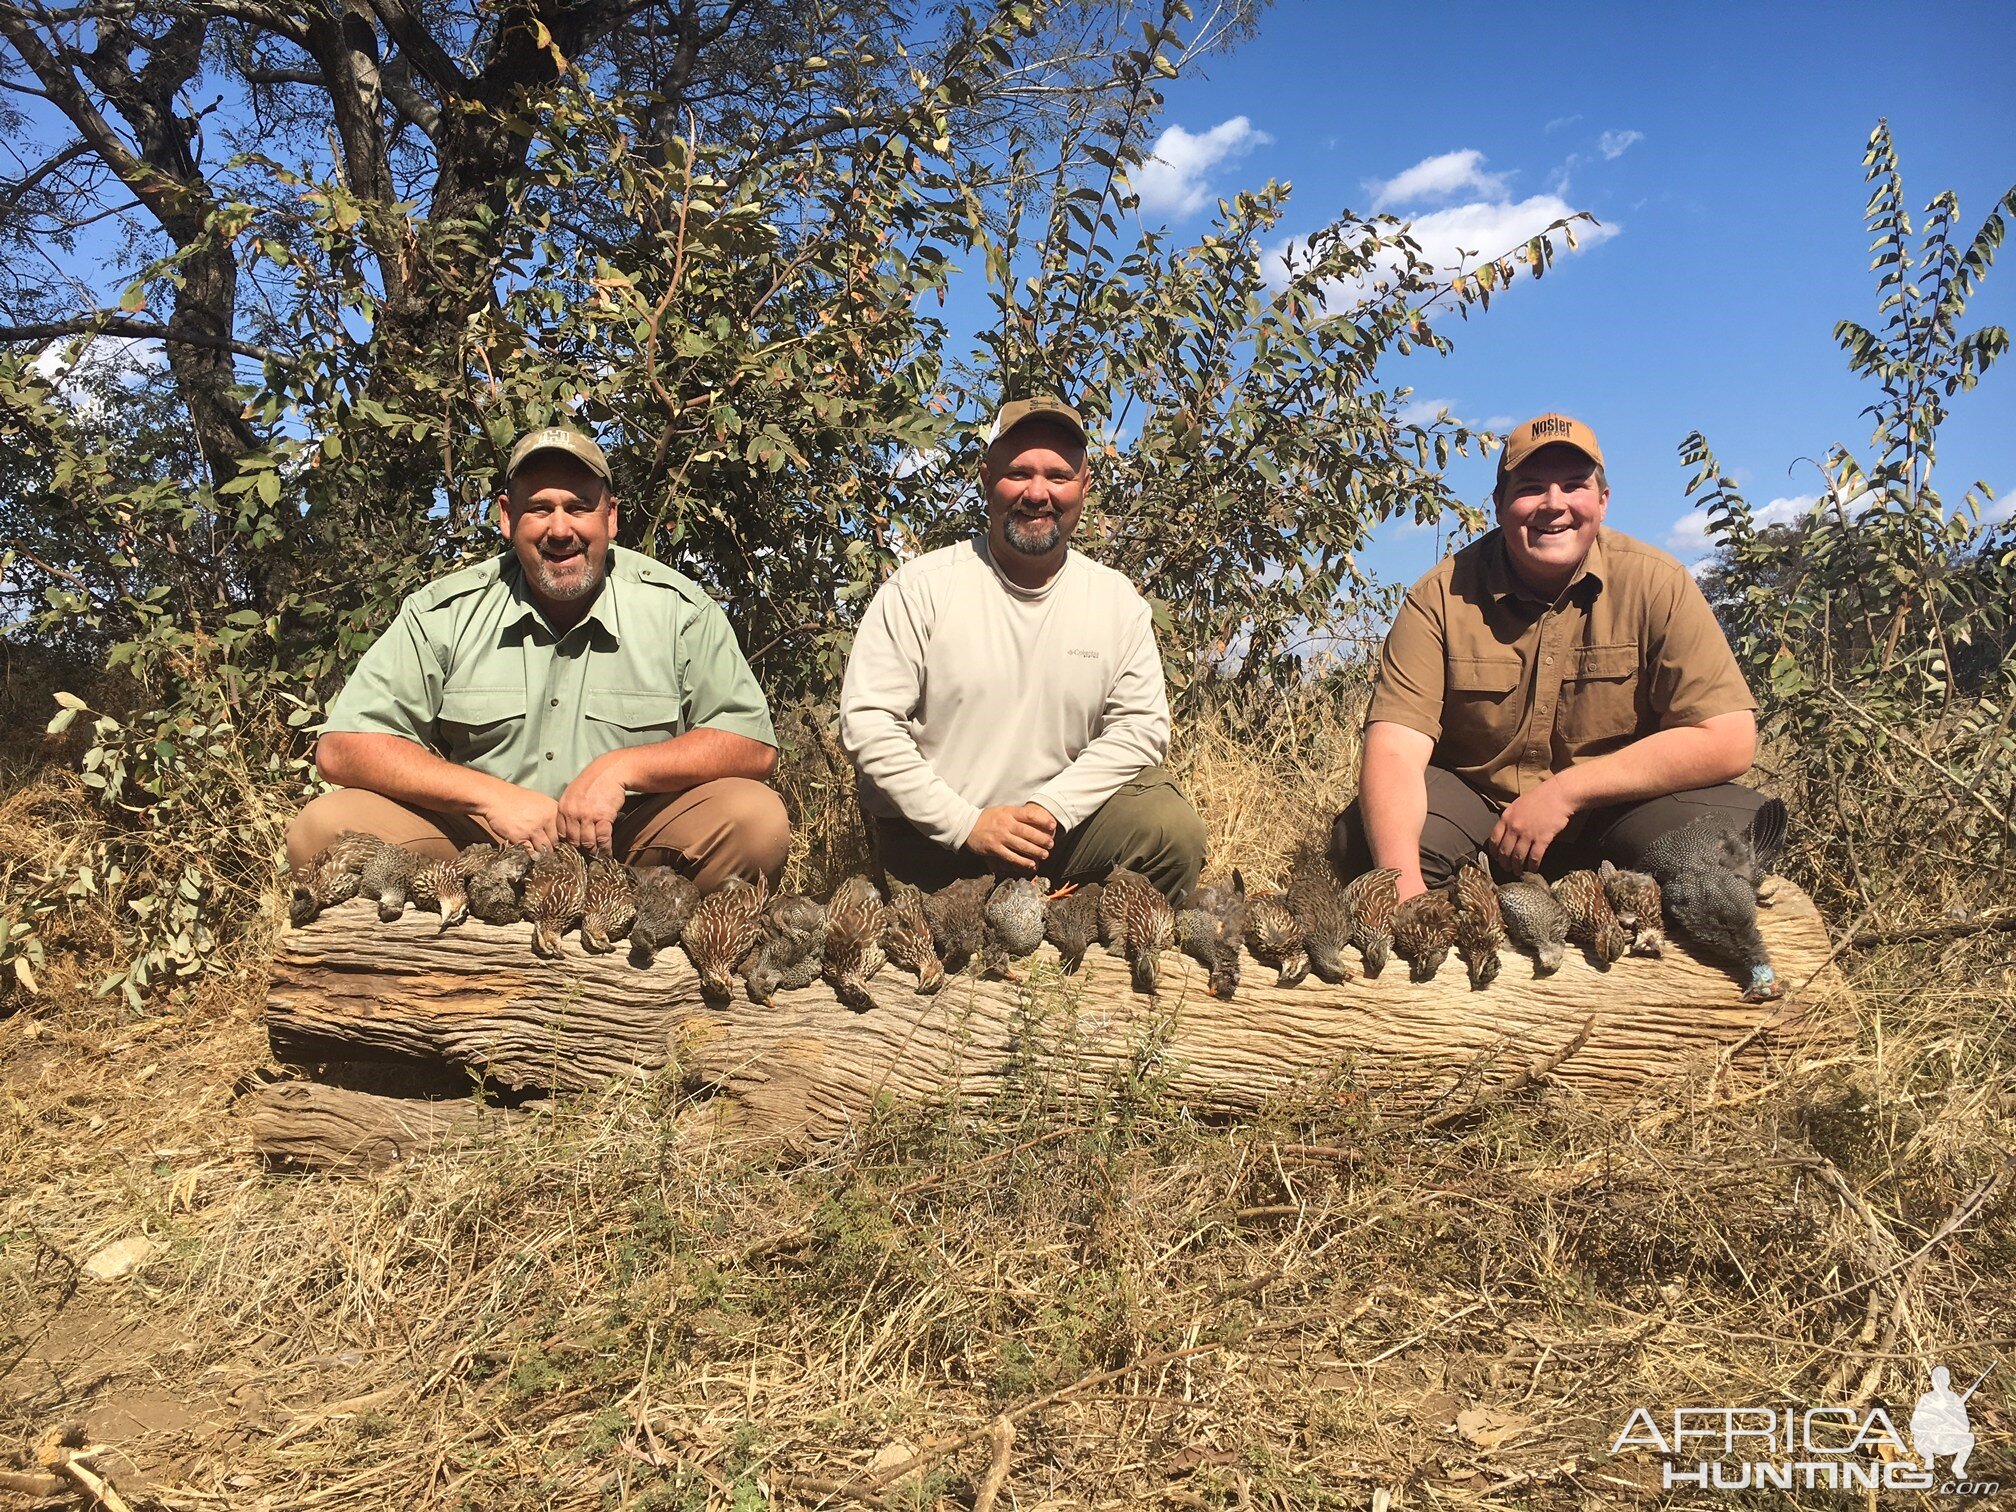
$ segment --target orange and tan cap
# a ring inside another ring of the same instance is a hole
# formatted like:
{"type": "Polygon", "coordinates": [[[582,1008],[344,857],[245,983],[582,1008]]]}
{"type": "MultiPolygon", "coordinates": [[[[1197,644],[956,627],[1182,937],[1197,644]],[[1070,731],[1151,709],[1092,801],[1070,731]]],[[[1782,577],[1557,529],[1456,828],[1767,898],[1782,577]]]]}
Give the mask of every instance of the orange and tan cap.
{"type": "Polygon", "coordinates": [[[515,445],[508,460],[505,476],[507,480],[514,476],[532,455],[546,451],[559,451],[576,458],[606,482],[611,481],[611,471],[604,453],[594,440],[585,434],[567,427],[547,426],[528,432],[515,445]]]}
{"type": "Polygon", "coordinates": [[[1500,455],[1497,476],[1501,481],[1536,451],[1549,445],[1566,444],[1585,454],[1600,467],[1605,463],[1595,432],[1581,421],[1555,413],[1548,413],[1524,422],[1511,432],[1500,455]]]}
{"type": "Polygon", "coordinates": [[[1089,436],[1079,410],[1057,397],[1052,395],[1038,395],[1004,403],[997,413],[986,444],[991,447],[1017,426],[1034,419],[1050,419],[1073,431],[1082,443],[1089,443],[1089,436]]]}

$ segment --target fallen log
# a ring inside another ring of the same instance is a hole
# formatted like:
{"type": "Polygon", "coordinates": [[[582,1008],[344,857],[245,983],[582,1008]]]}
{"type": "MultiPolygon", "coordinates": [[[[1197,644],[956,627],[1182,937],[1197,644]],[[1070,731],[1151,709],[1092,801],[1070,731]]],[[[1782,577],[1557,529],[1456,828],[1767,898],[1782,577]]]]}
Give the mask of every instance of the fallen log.
{"type": "MultiPolygon", "coordinates": [[[[590,957],[570,937],[564,959],[544,962],[530,952],[530,926],[466,925],[443,935],[434,916],[412,912],[392,925],[378,924],[368,902],[345,904],[282,939],[272,975],[267,1018],[275,1057],[293,1065],[387,1061],[457,1071],[501,1086],[566,1092],[596,1089],[615,1079],[671,1074],[748,1132],[814,1138],[842,1133],[878,1101],[990,1096],[1021,1085],[1061,1096],[1105,1096],[1119,1083],[1147,1081],[1198,1112],[1241,1113],[1317,1087],[1345,1087],[1393,1108],[1422,1112],[1540,1077],[1598,1098],[1631,1099],[1735,1049],[1743,1065],[1808,1061],[1840,1053],[1853,1041],[1854,1013],[1822,920],[1804,893],[1782,880],[1761,924],[1789,997],[1779,1003],[1743,1004],[1731,976],[1670,943],[1663,960],[1628,958],[1601,972],[1574,950],[1556,975],[1535,979],[1529,959],[1509,951],[1496,984],[1474,993],[1453,957],[1432,983],[1411,983],[1397,961],[1379,979],[1281,990],[1252,962],[1233,1001],[1209,998],[1202,969],[1173,952],[1164,958],[1163,992],[1153,1002],[1130,991],[1126,963],[1095,948],[1078,976],[1063,975],[1049,946],[1021,966],[1022,983],[955,978],[936,996],[920,996],[890,967],[872,985],[880,1010],[855,1015],[821,985],[779,993],[771,1006],[706,1007],[682,950],[666,950],[650,970],[632,966],[624,954],[590,957]]],[[[263,1110],[257,1143],[276,1148],[291,1138],[283,1103],[263,1110]]]]}
{"type": "Polygon", "coordinates": [[[311,1081],[275,1081],[250,1090],[235,1110],[259,1152],[275,1164],[318,1170],[361,1172],[385,1168],[446,1146],[467,1142],[498,1130],[522,1115],[484,1106],[468,1098],[451,1101],[377,1095],[311,1081]]]}

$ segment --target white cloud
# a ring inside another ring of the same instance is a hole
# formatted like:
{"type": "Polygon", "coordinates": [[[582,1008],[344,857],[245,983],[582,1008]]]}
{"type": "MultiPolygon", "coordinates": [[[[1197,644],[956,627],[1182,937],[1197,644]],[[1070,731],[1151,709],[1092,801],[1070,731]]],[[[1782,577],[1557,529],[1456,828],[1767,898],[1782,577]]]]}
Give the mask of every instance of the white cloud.
{"type": "Polygon", "coordinates": [[[1504,176],[1483,171],[1484,154],[1475,149],[1464,149],[1426,158],[1387,181],[1367,180],[1364,188],[1374,196],[1374,210],[1385,210],[1395,205],[1447,198],[1459,193],[1473,192],[1491,199],[1502,199],[1507,191],[1504,176]]]}
{"type": "Polygon", "coordinates": [[[98,336],[83,340],[74,336],[50,342],[37,354],[32,367],[41,376],[51,380],[64,400],[81,412],[96,416],[105,413],[104,389],[165,368],[167,361],[162,343],[152,338],[98,336]]]}
{"type": "Polygon", "coordinates": [[[1229,158],[1241,156],[1272,141],[1268,134],[1253,127],[1245,115],[1236,116],[1199,135],[1172,124],[1160,134],[1146,161],[1134,173],[1131,181],[1144,215],[1188,216],[1202,208],[1214,196],[1206,177],[1210,169],[1229,158]]]}
{"type": "Polygon", "coordinates": [[[1985,526],[1997,525],[2016,519],[2016,489],[2004,489],[1999,495],[1996,501],[1981,511],[1981,523],[1985,526]]]}
{"type": "MultiPolygon", "coordinates": [[[[1706,510],[1696,509],[1674,521],[1665,544],[1666,549],[1684,561],[1707,557],[1714,548],[1707,533],[1708,515],[1706,510]]],[[[1805,519],[1819,501],[1817,494],[1776,498],[1753,512],[1753,525],[1760,530],[1774,525],[1789,524],[1805,519]]]]}
{"type": "MultiPolygon", "coordinates": [[[[1485,258],[1501,256],[1517,249],[1552,223],[1575,215],[1574,207],[1555,194],[1537,194],[1520,201],[1482,201],[1452,206],[1413,219],[1410,231],[1423,256],[1438,267],[1452,270],[1485,258]]],[[[1584,250],[1617,235],[1620,228],[1614,223],[1595,225],[1584,223],[1576,227],[1577,246],[1584,250]]]]}
{"type": "Polygon", "coordinates": [[[1598,147],[1606,160],[1613,160],[1619,157],[1633,145],[1644,139],[1644,133],[1636,130],[1606,131],[1598,138],[1598,147]]]}
{"type": "Polygon", "coordinates": [[[1549,134],[1581,121],[1583,116],[1579,113],[1551,119],[1545,124],[1544,132],[1549,134]]]}

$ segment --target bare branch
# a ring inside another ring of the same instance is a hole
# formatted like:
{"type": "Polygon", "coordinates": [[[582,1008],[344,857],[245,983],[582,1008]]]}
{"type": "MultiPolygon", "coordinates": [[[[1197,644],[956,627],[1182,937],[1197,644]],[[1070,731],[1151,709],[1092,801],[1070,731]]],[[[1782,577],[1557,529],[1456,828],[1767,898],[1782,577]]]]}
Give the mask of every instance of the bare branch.
{"type": "Polygon", "coordinates": [[[263,346],[186,330],[105,312],[66,321],[0,327],[0,343],[41,342],[77,336],[112,336],[137,339],[154,339],[169,343],[224,350],[259,361],[287,361],[285,355],[263,346]]]}

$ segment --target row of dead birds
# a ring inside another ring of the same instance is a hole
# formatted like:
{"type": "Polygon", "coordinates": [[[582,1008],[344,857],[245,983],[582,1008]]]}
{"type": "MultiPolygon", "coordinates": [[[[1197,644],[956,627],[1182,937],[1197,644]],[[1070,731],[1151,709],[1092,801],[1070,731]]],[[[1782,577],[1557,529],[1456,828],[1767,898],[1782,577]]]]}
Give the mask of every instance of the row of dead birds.
{"type": "Polygon", "coordinates": [[[1476,990],[1493,983],[1508,943],[1531,955],[1536,977],[1555,972],[1572,944],[1603,969],[1627,953],[1659,957],[1668,920],[1707,957],[1737,969],[1753,1002],[1779,993],[1756,921],[1763,875],[1750,839],[1703,819],[1654,843],[1640,872],[1604,865],[1548,882],[1536,874],[1496,885],[1484,855],[1461,867],[1451,887],[1399,900],[1397,871],[1383,867],[1341,884],[1319,846],[1299,851],[1284,890],[1249,893],[1240,871],[1226,884],[1196,887],[1172,903],[1145,876],[1120,868],[1102,882],[1049,887],[1044,879],[965,878],[930,894],[896,881],[886,895],[865,875],[848,878],[827,902],[734,879],[708,895],[669,867],[637,868],[563,844],[535,854],[520,847],[479,844],[437,861],[359,832],[341,834],[295,881],[291,912],[297,926],[352,896],[374,899],[387,923],[410,905],[440,913],[444,930],[473,917],[495,924],[531,921],[535,954],[557,958],[563,932],[577,928],[582,949],[605,954],[627,938],[632,962],[645,967],[675,941],[684,946],[710,1002],[725,1003],[739,974],[752,1002],[823,979],[851,1009],[874,1007],[867,984],[888,962],[915,975],[919,992],[932,993],[971,964],[985,977],[1011,977],[1011,965],[1049,940],[1072,973],[1095,941],[1128,960],[1134,990],[1155,994],[1163,952],[1177,948],[1207,969],[1210,993],[1229,999],[1239,986],[1242,953],[1275,971],[1277,987],[1350,981],[1347,946],[1373,978],[1398,954],[1414,981],[1432,980],[1453,949],[1476,990]]]}

